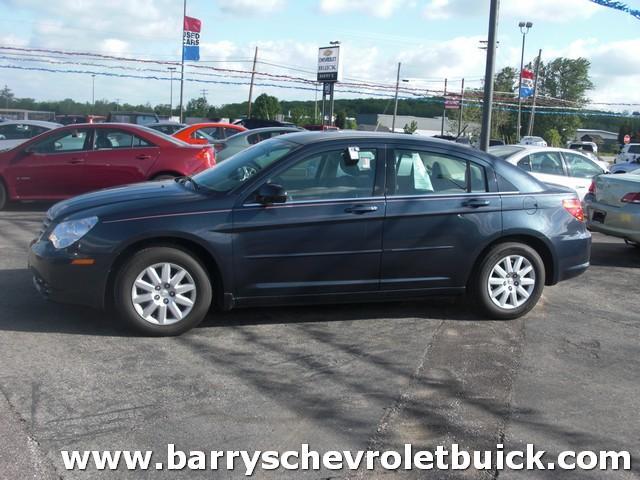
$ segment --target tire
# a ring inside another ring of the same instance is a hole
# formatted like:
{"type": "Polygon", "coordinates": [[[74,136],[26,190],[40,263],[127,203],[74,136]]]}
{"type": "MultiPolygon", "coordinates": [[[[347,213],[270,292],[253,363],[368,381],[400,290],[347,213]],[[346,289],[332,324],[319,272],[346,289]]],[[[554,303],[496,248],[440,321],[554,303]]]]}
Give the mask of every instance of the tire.
{"type": "Polygon", "coordinates": [[[150,247],[139,251],[126,261],[116,278],[115,287],[115,308],[121,318],[130,326],[142,334],[153,336],[172,336],[179,335],[195,327],[203,320],[211,305],[212,299],[212,288],[208,273],[204,267],[196,258],[186,251],[171,247],[150,247]],[[155,271],[155,278],[151,271],[155,271]]]}
{"type": "Polygon", "coordinates": [[[8,202],[8,193],[6,188],[2,180],[0,178],[0,210],[2,210],[7,206],[8,202]]]}
{"type": "Polygon", "coordinates": [[[545,267],[540,255],[532,248],[525,244],[509,242],[497,245],[490,250],[480,264],[471,286],[475,301],[483,312],[489,318],[500,320],[508,320],[517,318],[529,312],[537,303],[543,291],[545,282],[545,267]],[[511,264],[511,272],[508,271],[511,264]]]}

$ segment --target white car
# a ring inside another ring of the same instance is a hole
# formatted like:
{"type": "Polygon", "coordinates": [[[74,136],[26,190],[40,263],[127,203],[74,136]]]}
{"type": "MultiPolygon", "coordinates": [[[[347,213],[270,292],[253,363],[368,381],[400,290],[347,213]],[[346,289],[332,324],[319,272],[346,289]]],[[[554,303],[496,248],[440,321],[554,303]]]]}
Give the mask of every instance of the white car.
{"type": "Polygon", "coordinates": [[[520,145],[530,145],[534,146],[547,147],[547,143],[542,137],[534,136],[523,136],[520,141],[520,145]]]}
{"type": "Polygon", "coordinates": [[[631,162],[635,160],[640,158],[640,143],[630,143],[623,146],[618,154],[615,158],[614,164],[631,162]]]}
{"type": "Polygon", "coordinates": [[[507,145],[489,148],[489,152],[528,172],[545,183],[570,187],[576,191],[582,201],[591,184],[593,178],[608,171],[583,154],[573,150],[549,147],[538,147],[519,145],[507,145]]]}
{"type": "Polygon", "coordinates": [[[62,124],[53,122],[32,120],[10,120],[0,123],[0,150],[6,150],[14,147],[26,141],[35,136],[40,134],[62,126],[62,124]]]}

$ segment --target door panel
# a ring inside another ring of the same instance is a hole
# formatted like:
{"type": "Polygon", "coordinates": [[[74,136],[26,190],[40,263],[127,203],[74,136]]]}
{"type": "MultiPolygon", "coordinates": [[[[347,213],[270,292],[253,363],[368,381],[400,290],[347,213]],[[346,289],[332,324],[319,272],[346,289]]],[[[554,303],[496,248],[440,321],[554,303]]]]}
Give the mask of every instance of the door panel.
{"type": "Polygon", "coordinates": [[[373,197],[376,168],[383,168],[377,149],[362,150],[358,166],[347,166],[340,156],[344,150],[320,152],[296,161],[282,172],[274,174],[268,181],[281,185],[289,192],[286,204],[264,206],[253,203],[250,196],[248,202],[234,210],[234,263],[236,295],[240,297],[315,294],[370,291],[378,289],[385,203],[384,197],[373,197]]]}
{"type": "Polygon", "coordinates": [[[397,149],[391,155],[387,173],[392,180],[388,183],[386,216],[383,237],[383,249],[381,273],[381,289],[391,290],[460,287],[465,285],[466,278],[478,251],[482,248],[484,240],[502,230],[501,199],[496,193],[487,192],[487,176],[488,168],[441,152],[397,149]]]}
{"type": "Polygon", "coordinates": [[[96,131],[93,151],[88,152],[85,171],[86,175],[85,191],[90,191],[108,187],[139,182],[147,180],[147,174],[159,156],[159,148],[150,144],[143,139],[125,130],[100,128],[96,131]]]}
{"type": "Polygon", "coordinates": [[[48,199],[55,199],[68,197],[81,193],[85,175],[84,168],[91,133],[89,129],[77,129],[55,133],[35,144],[8,168],[8,174],[14,178],[16,189],[16,194],[19,198],[48,199]]]}

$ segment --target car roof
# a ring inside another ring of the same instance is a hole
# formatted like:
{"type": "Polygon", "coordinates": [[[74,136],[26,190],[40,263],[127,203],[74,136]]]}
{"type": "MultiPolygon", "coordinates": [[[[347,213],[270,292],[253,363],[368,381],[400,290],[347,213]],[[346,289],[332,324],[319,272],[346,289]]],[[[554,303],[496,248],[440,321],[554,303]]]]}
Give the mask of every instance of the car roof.
{"type": "Polygon", "coordinates": [[[158,125],[186,125],[184,124],[179,122],[171,121],[157,121],[159,122],[155,122],[147,124],[147,126],[158,125]]]}
{"type": "Polygon", "coordinates": [[[249,129],[241,133],[249,134],[250,133],[272,132],[277,131],[300,132],[305,132],[305,130],[297,127],[281,126],[273,126],[269,127],[264,127],[253,129],[249,129]]]}
{"type": "Polygon", "coordinates": [[[6,120],[2,122],[2,125],[21,124],[25,124],[29,125],[40,126],[50,128],[57,128],[62,126],[62,124],[55,122],[35,120],[6,120]]]}
{"type": "MultiPolygon", "coordinates": [[[[391,141],[395,141],[422,143],[430,143],[434,145],[458,149],[461,151],[470,152],[469,146],[442,139],[424,136],[378,132],[368,132],[348,130],[341,130],[339,131],[300,131],[286,136],[287,140],[301,145],[339,140],[353,141],[366,140],[378,140],[387,142],[391,141]]],[[[274,130],[274,128],[258,129],[251,131],[270,130],[274,130]]]]}

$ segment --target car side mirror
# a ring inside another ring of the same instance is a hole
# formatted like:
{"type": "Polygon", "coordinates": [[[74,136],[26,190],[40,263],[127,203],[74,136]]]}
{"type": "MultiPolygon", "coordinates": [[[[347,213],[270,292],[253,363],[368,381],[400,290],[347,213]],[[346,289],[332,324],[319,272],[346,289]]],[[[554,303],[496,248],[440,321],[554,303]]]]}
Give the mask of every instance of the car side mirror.
{"type": "Polygon", "coordinates": [[[265,205],[283,203],[285,203],[287,199],[287,193],[283,187],[279,185],[270,183],[266,183],[260,187],[256,193],[256,201],[261,204],[265,205]]]}

